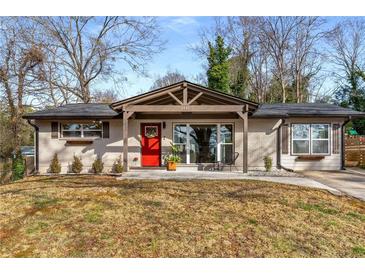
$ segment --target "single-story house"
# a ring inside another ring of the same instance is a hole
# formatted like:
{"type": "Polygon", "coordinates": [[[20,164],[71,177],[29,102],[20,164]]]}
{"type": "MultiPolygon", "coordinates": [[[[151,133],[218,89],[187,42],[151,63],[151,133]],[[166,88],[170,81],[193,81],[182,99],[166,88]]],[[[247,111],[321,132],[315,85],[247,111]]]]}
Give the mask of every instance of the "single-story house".
{"type": "Polygon", "coordinates": [[[264,156],[272,157],[273,167],[294,170],[338,170],[344,168],[344,125],[353,118],[365,117],[365,113],[355,111],[330,104],[315,103],[293,104],[260,104],[240,98],[186,81],[182,81],[175,84],[132,97],[110,104],[69,104],[55,108],[30,113],[23,116],[36,130],[35,145],[36,149],[35,158],[36,171],[42,174],[48,172],[51,160],[56,152],[62,167],[62,173],[68,173],[74,155],[81,157],[84,167],[83,172],[89,172],[95,158],[100,157],[104,163],[105,171],[110,171],[115,161],[121,157],[123,161],[123,169],[159,167],[164,166],[164,156],[171,151],[172,144],[177,145],[182,160],[178,167],[205,170],[218,166],[222,169],[230,169],[235,171],[260,170],[264,169],[264,156]]]}

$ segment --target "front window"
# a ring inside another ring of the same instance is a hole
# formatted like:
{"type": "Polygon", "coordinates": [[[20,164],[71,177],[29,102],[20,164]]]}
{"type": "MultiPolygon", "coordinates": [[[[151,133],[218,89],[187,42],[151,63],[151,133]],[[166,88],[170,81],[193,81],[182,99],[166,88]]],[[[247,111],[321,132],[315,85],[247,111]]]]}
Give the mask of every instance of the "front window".
{"type": "Polygon", "coordinates": [[[94,123],[80,124],[78,123],[62,124],[62,136],[66,138],[68,137],[71,138],[75,138],[96,137],[102,137],[102,123],[100,122],[96,122],[94,123]]]}
{"type": "Polygon", "coordinates": [[[329,154],[329,132],[330,128],[329,124],[292,124],[292,154],[329,154]]]}
{"type": "Polygon", "coordinates": [[[228,164],[228,163],[232,163],[234,155],[233,152],[233,125],[229,124],[225,125],[221,125],[220,127],[221,147],[221,162],[228,164]]]}
{"type": "Polygon", "coordinates": [[[179,149],[179,155],[181,158],[181,162],[183,163],[187,163],[186,159],[186,155],[187,137],[187,126],[185,125],[175,125],[174,127],[173,138],[173,142],[179,149]]]}
{"type": "Polygon", "coordinates": [[[233,124],[175,124],[173,130],[173,144],[180,148],[180,156],[182,159],[182,163],[213,163],[217,161],[221,161],[225,163],[228,163],[232,161],[233,153],[233,124]]]}
{"type": "Polygon", "coordinates": [[[190,125],[189,131],[190,149],[190,163],[212,163],[216,162],[217,154],[217,125],[190,125]]]}

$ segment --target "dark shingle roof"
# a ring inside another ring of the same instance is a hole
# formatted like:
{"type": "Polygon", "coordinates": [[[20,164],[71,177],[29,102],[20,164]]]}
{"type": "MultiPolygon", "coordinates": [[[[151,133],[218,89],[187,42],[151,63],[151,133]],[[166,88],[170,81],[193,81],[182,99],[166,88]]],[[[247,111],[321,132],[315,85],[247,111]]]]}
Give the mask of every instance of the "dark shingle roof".
{"type": "Polygon", "coordinates": [[[31,119],[45,119],[60,118],[58,119],[65,118],[67,119],[72,118],[93,118],[97,119],[97,118],[101,119],[112,118],[116,117],[119,114],[111,108],[109,104],[103,103],[92,103],[88,104],[82,103],[76,104],[68,104],[58,107],[50,109],[43,110],[31,113],[25,114],[22,118],[31,119]]]}
{"type": "Polygon", "coordinates": [[[365,112],[359,112],[346,108],[341,107],[336,105],[324,103],[313,103],[287,104],[280,103],[276,104],[264,104],[260,105],[256,112],[251,116],[255,118],[278,117],[307,117],[311,116],[315,117],[319,116],[336,117],[349,117],[347,116],[356,117],[365,117],[365,112]]]}

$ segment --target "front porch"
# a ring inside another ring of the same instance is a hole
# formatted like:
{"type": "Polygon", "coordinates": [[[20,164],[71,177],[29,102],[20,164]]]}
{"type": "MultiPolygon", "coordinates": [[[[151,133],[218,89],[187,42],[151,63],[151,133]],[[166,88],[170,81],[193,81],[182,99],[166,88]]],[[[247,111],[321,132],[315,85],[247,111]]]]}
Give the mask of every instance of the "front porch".
{"type": "Polygon", "coordinates": [[[256,103],[219,92],[213,91],[204,87],[184,81],[179,83],[112,104],[113,109],[122,113],[123,117],[123,167],[125,172],[129,171],[131,167],[136,165],[140,167],[155,166],[163,166],[163,154],[171,149],[171,144],[179,146],[183,165],[192,166],[199,165],[204,171],[220,163],[229,164],[232,170],[232,164],[237,171],[235,161],[238,157],[239,170],[246,174],[248,170],[248,117],[257,107],[256,103]],[[136,146],[140,146],[140,155],[136,154],[132,159],[141,158],[131,164],[130,149],[136,146]],[[230,140],[226,141],[224,131],[228,132],[230,140]],[[152,132],[151,136],[146,136],[146,132],[152,132]],[[134,144],[131,136],[138,140],[134,144]]]}

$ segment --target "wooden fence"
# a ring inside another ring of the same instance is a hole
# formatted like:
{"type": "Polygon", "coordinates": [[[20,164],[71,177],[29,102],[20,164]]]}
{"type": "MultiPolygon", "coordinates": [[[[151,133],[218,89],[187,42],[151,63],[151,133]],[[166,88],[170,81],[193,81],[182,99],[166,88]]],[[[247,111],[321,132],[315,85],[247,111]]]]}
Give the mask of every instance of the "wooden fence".
{"type": "Polygon", "coordinates": [[[345,140],[345,165],[348,166],[365,166],[365,136],[354,136],[346,135],[345,140]]]}

